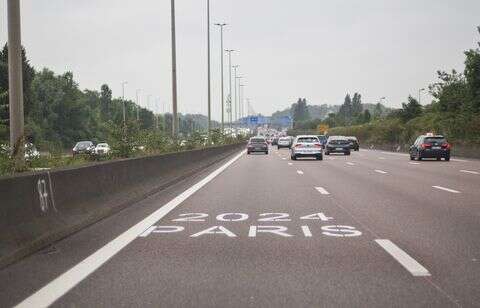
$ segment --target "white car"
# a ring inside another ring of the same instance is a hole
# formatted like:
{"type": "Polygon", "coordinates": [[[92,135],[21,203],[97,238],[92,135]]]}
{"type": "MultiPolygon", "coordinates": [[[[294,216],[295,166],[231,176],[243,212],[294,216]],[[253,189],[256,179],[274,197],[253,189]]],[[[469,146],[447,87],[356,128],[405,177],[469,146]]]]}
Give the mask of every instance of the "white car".
{"type": "Polygon", "coordinates": [[[94,154],[98,156],[101,156],[110,154],[111,149],[110,146],[106,143],[101,143],[97,144],[94,150],[94,154]]]}
{"type": "Polygon", "coordinates": [[[40,154],[36,148],[32,143],[25,143],[25,159],[27,160],[38,159],[40,156],[40,154]]]}
{"type": "Polygon", "coordinates": [[[300,157],[314,157],[318,160],[323,160],[323,151],[322,146],[317,136],[313,135],[298,135],[295,139],[291,147],[291,160],[295,160],[300,157]]]}

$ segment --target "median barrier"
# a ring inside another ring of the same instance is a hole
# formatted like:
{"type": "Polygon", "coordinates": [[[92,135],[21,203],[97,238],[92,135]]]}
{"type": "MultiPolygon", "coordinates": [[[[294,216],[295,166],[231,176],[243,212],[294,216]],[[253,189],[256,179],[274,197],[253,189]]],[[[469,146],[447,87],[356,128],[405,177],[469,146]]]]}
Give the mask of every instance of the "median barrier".
{"type": "Polygon", "coordinates": [[[0,178],[0,268],[9,264],[87,226],[186,178],[231,155],[243,148],[245,144],[235,144],[196,150],[137,158],[109,161],[92,165],[4,177],[0,178]]]}

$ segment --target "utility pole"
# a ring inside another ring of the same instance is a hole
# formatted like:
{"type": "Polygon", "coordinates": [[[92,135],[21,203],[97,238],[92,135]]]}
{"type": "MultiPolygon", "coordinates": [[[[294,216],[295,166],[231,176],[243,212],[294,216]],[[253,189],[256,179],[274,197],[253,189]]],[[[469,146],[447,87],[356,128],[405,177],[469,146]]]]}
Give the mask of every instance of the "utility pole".
{"type": "Polygon", "coordinates": [[[125,85],[129,82],[125,81],[123,82],[122,83],[122,93],[123,117],[123,124],[125,128],[126,126],[126,114],[125,97],[125,85]]]}
{"type": "Polygon", "coordinates": [[[221,126],[222,134],[224,131],[224,71],[224,67],[223,40],[223,27],[227,25],[226,23],[216,23],[215,25],[220,27],[221,47],[221,54],[220,52],[221,58],[221,126]]]}
{"type": "Polygon", "coordinates": [[[177,107],[177,83],[176,60],[176,44],[175,21],[175,0],[171,0],[171,33],[172,55],[172,137],[176,140],[178,133],[178,128],[177,107]]]}
{"type": "Polygon", "coordinates": [[[207,75],[208,83],[208,134],[210,137],[211,123],[211,81],[210,60],[210,0],[207,0],[207,45],[208,43],[207,52],[207,59],[208,57],[207,63],[208,67],[207,71],[208,77],[207,75]]]}
{"type": "Polygon", "coordinates": [[[142,90],[138,89],[136,91],[136,117],[138,123],[139,120],[139,92],[142,90]]]}
{"type": "Polygon", "coordinates": [[[236,111],[237,109],[236,114],[237,120],[241,119],[240,118],[240,85],[241,79],[244,77],[240,76],[238,76],[235,78],[239,81],[237,82],[238,86],[238,90],[237,95],[238,93],[238,100],[236,97],[237,106],[236,111]]]}
{"type": "Polygon", "coordinates": [[[228,53],[229,57],[229,106],[228,110],[229,112],[229,116],[230,128],[232,128],[232,70],[231,57],[231,53],[235,51],[236,50],[224,50],[228,53]]]}
{"type": "Polygon", "coordinates": [[[24,143],[24,112],[22,62],[21,31],[20,0],[7,0],[8,28],[8,61],[9,83],[9,89],[8,93],[9,99],[9,113],[10,141],[11,153],[14,160],[14,166],[15,170],[21,170],[25,168],[24,143]]]}
{"type": "Polygon", "coordinates": [[[237,117],[237,70],[239,66],[240,65],[235,65],[234,67],[233,65],[234,71],[234,114],[233,121],[236,121],[237,117]]]}
{"type": "Polygon", "coordinates": [[[418,94],[418,103],[421,104],[421,92],[425,91],[425,88],[421,88],[423,89],[419,89],[418,94]]]}
{"type": "Polygon", "coordinates": [[[243,118],[244,116],[244,89],[245,85],[244,84],[240,84],[239,87],[239,103],[240,109],[239,107],[240,113],[240,118],[243,118]]]}

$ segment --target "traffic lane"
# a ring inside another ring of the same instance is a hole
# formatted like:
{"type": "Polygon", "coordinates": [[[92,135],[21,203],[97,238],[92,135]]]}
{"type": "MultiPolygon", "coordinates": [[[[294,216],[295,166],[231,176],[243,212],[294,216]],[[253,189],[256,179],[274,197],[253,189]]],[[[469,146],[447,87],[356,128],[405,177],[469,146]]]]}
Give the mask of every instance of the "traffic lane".
{"type": "Polygon", "coordinates": [[[76,233],[55,243],[51,246],[27,257],[5,268],[0,271],[0,281],[9,282],[2,285],[0,289],[0,307],[7,307],[13,306],[87,257],[139,221],[154,212],[161,206],[202,179],[208,174],[226,162],[230,157],[217,163],[194,175],[126,208],[119,212],[83,229],[76,233]]]}
{"type": "Polygon", "coordinates": [[[172,233],[151,233],[134,241],[109,262],[57,302],[56,306],[80,305],[85,306],[103,303],[121,306],[159,305],[178,306],[236,306],[253,305],[272,306],[351,305],[383,306],[398,303],[415,306],[430,303],[446,306],[449,302],[423,279],[414,278],[380,248],[369,234],[340,238],[323,234],[325,226],[334,222],[328,221],[301,219],[301,215],[308,215],[322,210],[340,224],[352,224],[351,218],[328,200],[322,198],[309,181],[305,181],[284,161],[274,155],[266,156],[245,156],[155,225],[158,226],[181,226],[184,230],[172,233]],[[282,226],[289,229],[281,231],[292,236],[258,232],[249,238],[253,226],[260,225],[282,226]],[[248,213],[250,218],[240,221],[217,221],[220,213],[248,213]],[[290,221],[257,221],[273,215],[261,216],[264,212],[288,212],[290,221]],[[221,233],[209,234],[207,230],[219,225],[225,228],[221,233]],[[312,236],[306,236],[301,225],[308,225],[312,236]],[[204,221],[178,221],[191,218],[204,221]],[[193,216],[185,213],[198,213],[193,216]]]}
{"type": "MultiPolygon", "coordinates": [[[[459,166],[458,162],[432,161],[412,162],[401,156],[390,156],[392,157],[382,156],[376,157],[376,155],[359,157],[355,155],[350,159],[360,167],[364,167],[373,170],[381,170],[395,175],[415,184],[420,185],[431,183],[430,186],[440,186],[440,187],[458,191],[466,195],[464,199],[474,200],[480,198],[480,192],[478,188],[480,184],[480,173],[478,175],[460,172],[465,167],[459,166]]],[[[480,214],[476,206],[473,210],[480,214]]]]}
{"type": "Polygon", "coordinates": [[[364,168],[352,167],[336,161],[328,161],[321,166],[314,168],[304,175],[316,178],[328,178],[329,182],[327,186],[340,205],[357,218],[357,223],[382,237],[391,239],[400,246],[408,250],[414,258],[430,270],[432,274],[431,281],[441,287],[445,292],[465,305],[478,305],[480,298],[478,291],[480,287],[480,270],[478,266],[480,243],[479,216],[472,211],[474,199],[469,201],[461,199],[462,195],[432,191],[427,185],[423,186],[403,180],[394,174],[378,174],[364,168]]]}

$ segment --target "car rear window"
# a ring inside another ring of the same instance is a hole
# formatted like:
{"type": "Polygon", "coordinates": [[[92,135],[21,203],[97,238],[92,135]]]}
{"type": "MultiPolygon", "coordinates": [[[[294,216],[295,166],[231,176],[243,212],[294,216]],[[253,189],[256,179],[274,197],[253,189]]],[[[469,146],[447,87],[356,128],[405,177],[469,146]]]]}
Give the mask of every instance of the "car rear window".
{"type": "Polygon", "coordinates": [[[348,140],[340,139],[332,139],[334,140],[330,140],[329,143],[332,144],[336,144],[340,145],[345,144],[349,144],[349,141],[348,140]]]}
{"type": "Polygon", "coordinates": [[[433,144],[431,143],[441,144],[446,142],[446,139],[443,137],[428,137],[424,139],[424,143],[433,144]]]}
{"type": "Polygon", "coordinates": [[[327,139],[327,137],[325,136],[318,136],[319,140],[322,141],[326,141],[327,139]]]}
{"type": "Polygon", "coordinates": [[[265,143],[265,139],[261,138],[252,138],[250,142],[253,143],[265,143]]]}
{"type": "Polygon", "coordinates": [[[302,137],[297,139],[297,143],[312,143],[319,142],[318,138],[314,137],[302,137]]]}

